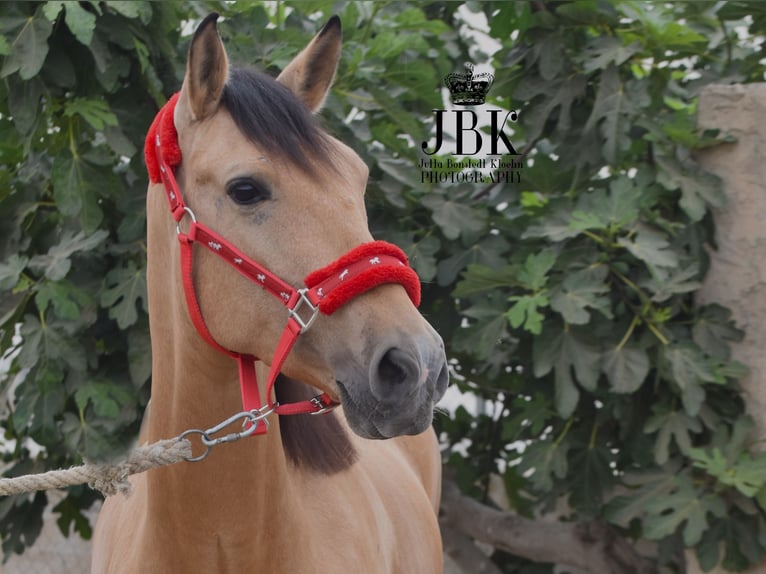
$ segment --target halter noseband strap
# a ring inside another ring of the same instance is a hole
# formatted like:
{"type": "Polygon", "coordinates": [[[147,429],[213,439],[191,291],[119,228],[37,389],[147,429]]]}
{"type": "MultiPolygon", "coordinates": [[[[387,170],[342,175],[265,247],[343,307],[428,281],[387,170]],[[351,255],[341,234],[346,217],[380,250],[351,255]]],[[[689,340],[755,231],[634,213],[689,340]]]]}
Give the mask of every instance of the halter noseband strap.
{"type": "MultiPolygon", "coordinates": [[[[215,349],[238,360],[242,400],[245,411],[263,411],[254,365],[257,357],[227,349],[217,342],[207,328],[197,299],[192,272],[194,257],[193,246],[196,242],[223,259],[241,274],[280,300],[287,308],[288,318],[271,363],[266,390],[266,412],[273,411],[281,415],[323,413],[337,405],[325,392],[309,400],[287,404],[276,404],[273,399],[273,388],[282,366],[300,334],[310,328],[319,312],[329,315],[353,298],[383,283],[397,283],[403,286],[416,307],[420,301],[420,282],[415,272],[409,267],[405,254],[395,245],[380,240],[359,245],[332,263],[309,274],[304,280],[305,288],[295,288],[249,257],[217,233],[196,220],[194,213],[184,203],[174,173],[182,159],[173,118],[174,110],[179,94],[175,93],[158,113],[149,130],[144,151],[151,182],[164,184],[171,213],[176,223],[181,252],[181,263],[184,291],[190,316],[200,336],[215,349]],[[187,231],[181,231],[181,221],[189,218],[187,231]]],[[[266,432],[266,426],[262,424],[256,433],[266,432]]]]}

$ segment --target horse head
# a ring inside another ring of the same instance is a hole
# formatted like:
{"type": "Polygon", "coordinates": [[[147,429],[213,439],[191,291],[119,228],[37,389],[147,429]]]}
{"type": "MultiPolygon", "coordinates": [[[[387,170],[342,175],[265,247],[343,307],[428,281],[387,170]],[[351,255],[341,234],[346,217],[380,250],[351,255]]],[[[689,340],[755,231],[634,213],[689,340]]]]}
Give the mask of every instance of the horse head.
{"type": "MultiPolygon", "coordinates": [[[[372,240],[363,200],[369,169],[354,151],[324,131],[313,115],[321,108],[334,78],[341,50],[341,21],[334,17],[276,79],[255,71],[231,67],[216,27],[217,14],[204,19],[191,40],[185,78],[172,114],[181,160],[175,175],[186,205],[198,220],[290,286],[301,287],[306,277],[372,240]]],[[[407,289],[396,283],[378,284],[328,315],[319,314],[311,329],[300,337],[280,370],[285,376],[314,387],[341,403],[352,431],[366,438],[385,438],[423,432],[431,424],[433,407],[446,390],[448,372],[442,339],[417,310],[407,289]]],[[[197,301],[210,335],[222,348],[268,361],[274,356],[286,319],[284,306],[255,282],[234,271],[211,250],[197,249],[192,277],[197,301]]],[[[184,279],[176,272],[176,286],[184,279]]]]}

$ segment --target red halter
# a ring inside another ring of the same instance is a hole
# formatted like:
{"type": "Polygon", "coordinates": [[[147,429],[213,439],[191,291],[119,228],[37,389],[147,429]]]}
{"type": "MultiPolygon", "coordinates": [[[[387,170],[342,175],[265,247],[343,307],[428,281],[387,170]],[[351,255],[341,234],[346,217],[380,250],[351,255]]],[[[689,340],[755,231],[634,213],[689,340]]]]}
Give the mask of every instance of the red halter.
{"type": "MultiPolygon", "coordinates": [[[[267,410],[282,415],[324,413],[337,405],[325,392],[309,400],[287,404],[278,404],[272,399],[274,384],[285,360],[300,334],[310,328],[318,313],[331,314],[354,297],[384,283],[398,283],[404,287],[413,303],[418,307],[420,300],[420,282],[415,272],[409,266],[405,254],[393,244],[377,241],[360,245],[330,264],[309,274],[304,280],[305,288],[295,288],[246,255],[214,231],[197,221],[192,211],[184,203],[173,172],[181,162],[182,157],[173,120],[174,110],[179,94],[175,93],[158,113],[150,128],[145,145],[145,157],[151,182],[164,184],[172,216],[176,222],[181,251],[181,263],[184,291],[190,316],[200,336],[214,348],[238,361],[243,406],[246,411],[261,411],[262,407],[254,365],[256,357],[224,348],[212,336],[207,328],[199,306],[193,281],[193,244],[198,243],[225,260],[240,273],[280,300],[287,308],[287,322],[272,360],[267,383],[266,398],[267,410]],[[180,222],[188,215],[190,222],[188,232],[181,231],[180,222]]],[[[266,432],[266,425],[260,425],[256,433],[266,432]]]]}

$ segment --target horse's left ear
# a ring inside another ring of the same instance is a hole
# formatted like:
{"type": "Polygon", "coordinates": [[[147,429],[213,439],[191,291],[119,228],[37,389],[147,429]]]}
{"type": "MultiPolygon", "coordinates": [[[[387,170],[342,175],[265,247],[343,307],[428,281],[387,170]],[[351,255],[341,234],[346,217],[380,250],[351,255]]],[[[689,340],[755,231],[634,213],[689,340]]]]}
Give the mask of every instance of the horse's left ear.
{"type": "Polygon", "coordinates": [[[333,81],[340,57],[342,38],[340,18],[336,15],[331,18],[324,27],[312,40],[303,51],[286,66],[277,79],[281,83],[289,88],[312,112],[316,112],[321,108],[333,81]]]}
{"type": "Polygon", "coordinates": [[[205,119],[214,113],[218,107],[222,92],[228,76],[228,59],[216,25],[218,13],[211,13],[200,24],[194,34],[189,47],[186,71],[180,98],[180,104],[176,109],[176,121],[179,114],[187,114],[192,121],[205,119]]]}

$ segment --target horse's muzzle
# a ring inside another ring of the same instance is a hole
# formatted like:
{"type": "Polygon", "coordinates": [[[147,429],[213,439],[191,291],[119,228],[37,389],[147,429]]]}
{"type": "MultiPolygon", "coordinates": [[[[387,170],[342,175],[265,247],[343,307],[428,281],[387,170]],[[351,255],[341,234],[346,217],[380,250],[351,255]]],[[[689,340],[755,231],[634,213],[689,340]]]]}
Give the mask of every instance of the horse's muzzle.
{"type": "Polygon", "coordinates": [[[350,376],[339,380],[338,386],[347,421],[354,432],[362,437],[379,439],[418,434],[426,430],[432,422],[433,408],[443,395],[448,383],[448,370],[442,340],[433,332],[417,338],[404,336],[399,338],[396,345],[384,346],[374,352],[366,374],[360,369],[351,369],[350,376]]]}

